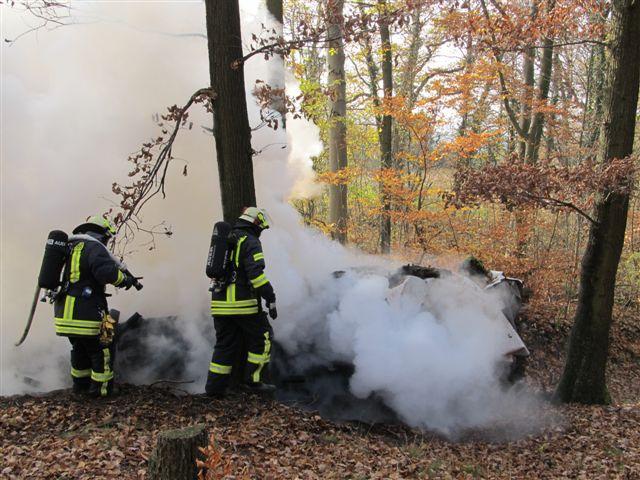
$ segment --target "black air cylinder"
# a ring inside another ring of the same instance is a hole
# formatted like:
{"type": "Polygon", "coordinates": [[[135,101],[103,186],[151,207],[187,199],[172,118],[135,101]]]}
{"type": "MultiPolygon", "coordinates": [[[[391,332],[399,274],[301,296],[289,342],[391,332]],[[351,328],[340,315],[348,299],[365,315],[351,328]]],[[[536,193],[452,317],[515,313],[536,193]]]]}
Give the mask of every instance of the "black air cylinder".
{"type": "Polygon", "coordinates": [[[214,226],[206,267],[206,274],[209,278],[216,279],[221,279],[225,276],[228,262],[232,251],[229,247],[229,235],[232,229],[231,225],[226,222],[222,221],[216,223],[214,226]]]}
{"type": "Polygon", "coordinates": [[[50,232],[45,246],[44,255],[38,279],[38,284],[40,288],[55,290],[60,284],[60,280],[61,274],[68,256],[68,235],[64,232],[59,230],[55,230],[50,232]]]}

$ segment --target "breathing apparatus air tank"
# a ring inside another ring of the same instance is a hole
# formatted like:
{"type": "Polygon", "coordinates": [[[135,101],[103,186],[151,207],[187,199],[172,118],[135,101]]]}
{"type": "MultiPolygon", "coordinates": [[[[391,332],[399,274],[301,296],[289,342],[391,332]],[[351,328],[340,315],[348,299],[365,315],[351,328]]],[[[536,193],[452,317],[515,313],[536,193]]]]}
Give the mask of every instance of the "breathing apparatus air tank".
{"type": "Polygon", "coordinates": [[[69,255],[68,240],[68,236],[65,232],[58,230],[54,230],[49,233],[45,247],[44,254],[38,279],[38,286],[43,289],[54,290],[60,286],[62,271],[69,255]]]}
{"type": "Polygon", "coordinates": [[[206,266],[206,276],[213,280],[212,291],[218,291],[225,287],[230,280],[230,276],[232,275],[231,258],[233,251],[233,241],[231,234],[232,228],[230,224],[221,220],[214,225],[206,266]]]}

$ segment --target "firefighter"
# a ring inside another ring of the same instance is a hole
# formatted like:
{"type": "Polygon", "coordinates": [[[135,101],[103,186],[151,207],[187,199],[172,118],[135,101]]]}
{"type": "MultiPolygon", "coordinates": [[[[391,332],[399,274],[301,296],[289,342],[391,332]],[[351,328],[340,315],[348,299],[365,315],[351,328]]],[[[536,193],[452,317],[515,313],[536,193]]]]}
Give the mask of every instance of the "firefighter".
{"type": "Polygon", "coordinates": [[[136,278],[125,272],[126,268],[109,251],[106,245],[116,232],[115,226],[103,216],[93,216],[73,230],[73,234],[69,239],[70,253],[64,268],[62,293],[57,296],[54,305],[56,335],[68,337],[71,344],[71,372],[74,393],[103,397],[110,395],[113,389],[113,347],[112,342],[115,323],[109,316],[105,290],[107,283],[127,290],[137,282],[136,278]]]}
{"type": "Polygon", "coordinates": [[[247,207],[235,224],[231,233],[236,242],[231,257],[235,274],[226,288],[212,294],[211,312],[213,317],[216,334],[216,341],[205,389],[208,396],[222,397],[229,383],[233,363],[243,335],[246,340],[248,351],[243,378],[243,387],[255,393],[270,393],[276,390],[274,386],[265,382],[271,351],[273,332],[266,314],[261,307],[264,299],[270,318],[277,319],[276,299],[273,287],[265,275],[265,258],[259,238],[263,230],[269,228],[268,216],[264,210],[256,207],[247,207]]]}

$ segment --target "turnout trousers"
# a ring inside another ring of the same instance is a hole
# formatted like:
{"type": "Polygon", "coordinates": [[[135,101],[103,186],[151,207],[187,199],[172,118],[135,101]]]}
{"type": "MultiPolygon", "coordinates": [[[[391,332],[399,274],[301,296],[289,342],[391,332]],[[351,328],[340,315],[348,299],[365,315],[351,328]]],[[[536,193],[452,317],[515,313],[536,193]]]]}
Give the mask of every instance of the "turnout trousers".
{"type": "Polygon", "coordinates": [[[98,337],[68,337],[72,346],[71,355],[71,374],[73,381],[73,391],[80,393],[86,392],[94,396],[107,396],[112,392],[114,372],[113,371],[113,343],[109,346],[105,346],[101,344],[98,337]]]}
{"type": "Polygon", "coordinates": [[[228,386],[236,356],[240,347],[243,336],[249,351],[244,366],[243,381],[250,384],[262,382],[268,372],[268,364],[270,360],[271,344],[273,336],[273,330],[269,323],[266,313],[261,313],[243,316],[214,316],[214,325],[216,333],[216,342],[210,365],[205,389],[207,394],[212,395],[223,393],[228,386]]]}

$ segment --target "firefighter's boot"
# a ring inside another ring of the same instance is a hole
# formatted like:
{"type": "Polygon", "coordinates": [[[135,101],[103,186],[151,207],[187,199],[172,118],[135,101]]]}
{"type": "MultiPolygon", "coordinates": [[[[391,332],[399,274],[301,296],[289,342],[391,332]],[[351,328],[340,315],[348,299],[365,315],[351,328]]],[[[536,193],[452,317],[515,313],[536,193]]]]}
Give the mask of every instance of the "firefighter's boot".
{"type": "Polygon", "coordinates": [[[252,382],[243,384],[243,389],[250,393],[264,395],[266,396],[275,394],[276,389],[275,385],[270,384],[261,382],[252,382]]]}

